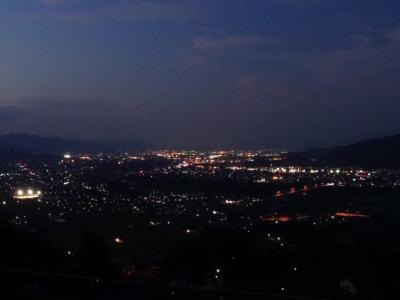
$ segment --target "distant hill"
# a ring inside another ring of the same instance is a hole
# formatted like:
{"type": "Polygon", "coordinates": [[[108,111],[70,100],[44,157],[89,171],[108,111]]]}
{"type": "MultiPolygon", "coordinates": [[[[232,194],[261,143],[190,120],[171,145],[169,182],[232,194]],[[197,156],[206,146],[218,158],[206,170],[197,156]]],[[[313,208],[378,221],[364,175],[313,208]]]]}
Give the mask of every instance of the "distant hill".
{"type": "Polygon", "coordinates": [[[59,158],[59,156],[50,154],[46,154],[30,152],[25,150],[17,149],[10,146],[4,145],[0,145],[0,163],[17,162],[34,163],[39,162],[43,163],[44,162],[49,162],[47,163],[56,162],[59,158]]]}
{"type": "Polygon", "coordinates": [[[313,149],[301,152],[291,153],[288,154],[287,163],[297,163],[313,165],[340,166],[350,166],[372,168],[387,168],[391,169],[400,168],[400,135],[395,135],[387,137],[367,140],[350,145],[327,148],[323,149],[313,149]]]}
{"type": "Polygon", "coordinates": [[[107,152],[119,150],[136,149],[143,148],[144,144],[138,141],[123,143],[114,143],[98,141],[79,140],[73,139],[67,139],[56,137],[44,137],[36,135],[26,134],[9,134],[5,135],[0,135],[0,145],[6,146],[10,146],[14,148],[25,150],[30,152],[43,153],[61,154],[66,152],[81,153],[107,152]]]}

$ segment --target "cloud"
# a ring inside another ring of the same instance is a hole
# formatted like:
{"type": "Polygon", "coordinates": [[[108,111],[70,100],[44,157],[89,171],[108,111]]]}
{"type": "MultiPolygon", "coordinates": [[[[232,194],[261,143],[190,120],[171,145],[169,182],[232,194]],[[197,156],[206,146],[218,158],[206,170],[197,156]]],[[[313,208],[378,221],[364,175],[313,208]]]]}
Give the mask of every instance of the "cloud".
{"type": "MultiPolygon", "coordinates": [[[[50,15],[54,20],[74,24],[86,24],[113,21],[131,22],[156,21],[190,21],[194,20],[203,13],[203,7],[202,2],[197,0],[183,1],[174,0],[170,1],[143,0],[135,1],[126,1],[116,0],[108,4],[101,4],[88,10],[77,8],[66,11],[62,10],[58,10],[52,11],[50,15]]],[[[48,6],[58,6],[79,1],[80,0],[37,0],[48,6]]]]}
{"type": "Polygon", "coordinates": [[[229,34],[225,31],[221,30],[219,30],[212,28],[204,26],[196,26],[195,29],[201,32],[208,34],[225,35],[229,34]]]}
{"type": "Polygon", "coordinates": [[[36,1],[42,4],[47,6],[54,7],[68,4],[73,3],[77,3],[81,0],[38,0],[36,1]]]}
{"type": "Polygon", "coordinates": [[[187,55],[182,59],[182,63],[186,66],[196,67],[197,66],[202,66],[209,62],[209,58],[203,55],[198,55],[194,54],[192,55],[187,55]]]}
{"type": "Polygon", "coordinates": [[[182,61],[185,66],[201,66],[221,57],[233,52],[239,52],[244,49],[247,52],[252,49],[265,46],[273,42],[272,39],[256,35],[233,35],[229,36],[224,36],[216,38],[205,37],[203,36],[194,37],[189,48],[185,54],[182,61]]]}
{"type": "Polygon", "coordinates": [[[275,144],[319,146],[335,143],[347,143],[355,140],[384,135],[398,133],[400,129],[398,121],[400,90],[398,83],[400,60],[398,55],[400,48],[399,29],[393,29],[388,31],[374,32],[373,37],[363,36],[363,41],[347,48],[330,50],[320,54],[311,53],[305,56],[299,54],[293,57],[295,72],[270,73],[266,72],[245,74],[236,78],[232,84],[236,97],[232,104],[242,107],[241,114],[245,114],[246,110],[251,111],[254,120],[265,118],[257,125],[252,127],[252,131],[262,132],[259,128],[263,125],[267,128],[274,127],[274,133],[270,133],[270,138],[275,138],[275,144]],[[284,137],[291,137],[290,141],[284,137]]]}
{"type": "Polygon", "coordinates": [[[364,36],[362,41],[356,46],[351,48],[334,50],[325,53],[317,57],[310,58],[306,62],[310,71],[314,74],[316,80],[322,84],[318,85],[326,88],[337,86],[333,93],[340,93],[340,91],[345,91],[360,98],[369,98],[374,97],[378,98],[392,96],[400,97],[400,88],[397,83],[397,78],[399,71],[400,60],[398,56],[400,49],[400,44],[397,40],[396,30],[385,33],[383,31],[381,39],[385,38],[385,42],[374,42],[370,36],[364,36]]]}
{"type": "MultiPolygon", "coordinates": [[[[0,128],[0,132],[24,132],[49,136],[76,137],[87,139],[98,139],[121,140],[132,138],[143,139],[144,136],[150,136],[157,134],[158,126],[155,134],[152,130],[152,122],[157,122],[161,119],[167,108],[158,103],[144,103],[140,101],[129,101],[114,99],[64,99],[42,98],[32,98],[18,101],[18,106],[20,114],[12,118],[9,117],[0,128]],[[24,116],[24,118],[17,118],[17,116],[24,116]],[[148,127],[151,131],[146,131],[148,127]]],[[[2,117],[0,108],[0,118],[2,117]]]]}
{"type": "Polygon", "coordinates": [[[317,5],[322,4],[325,2],[323,1],[329,2],[336,1],[334,0],[265,0],[270,4],[276,6],[288,6],[298,8],[307,8],[305,9],[311,8],[317,5]]]}
{"type": "Polygon", "coordinates": [[[252,35],[242,35],[240,36],[229,36],[218,38],[196,37],[193,39],[192,46],[193,50],[204,51],[219,51],[227,49],[238,48],[244,48],[256,46],[268,42],[269,40],[263,37],[252,35]]]}
{"type": "Polygon", "coordinates": [[[7,121],[17,119],[25,116],[28,114],[26,110],[20,107],[16,106],[0,106],[0,121],[7,121]]]}

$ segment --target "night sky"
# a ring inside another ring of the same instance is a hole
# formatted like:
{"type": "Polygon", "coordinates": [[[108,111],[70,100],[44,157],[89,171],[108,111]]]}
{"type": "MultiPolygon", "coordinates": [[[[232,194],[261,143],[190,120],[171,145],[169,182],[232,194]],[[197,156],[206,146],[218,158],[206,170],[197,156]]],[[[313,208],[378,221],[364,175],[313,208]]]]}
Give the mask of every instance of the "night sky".
{"type": "Polygon", "coordinates": [[[400,133],[400,0],[216,0],[204,1],[130,0],[1,0],[0,7],[0,133],[23,132],[43,135],[116,141],[141,139],[153,147],[170,148],[282,148],[294,149],[341,144],[368,138],[400,133]]]}

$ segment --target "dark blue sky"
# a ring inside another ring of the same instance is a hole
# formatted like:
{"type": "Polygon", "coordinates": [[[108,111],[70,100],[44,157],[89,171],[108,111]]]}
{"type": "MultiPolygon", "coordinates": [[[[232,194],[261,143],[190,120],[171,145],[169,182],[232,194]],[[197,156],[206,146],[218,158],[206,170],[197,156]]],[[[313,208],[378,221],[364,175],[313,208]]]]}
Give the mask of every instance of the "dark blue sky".
{"type": "Polygon", "coordinates": [[[400,0],[197,0],[175,1],[159,0],[1,0],[0,5],[0,133],[23,132],[58,136],[110,140],[142,139],[156,147],[193,148],[256,148],[283,147],[292,149],[339,144],[366,138],[400,133],[400,0]]]}

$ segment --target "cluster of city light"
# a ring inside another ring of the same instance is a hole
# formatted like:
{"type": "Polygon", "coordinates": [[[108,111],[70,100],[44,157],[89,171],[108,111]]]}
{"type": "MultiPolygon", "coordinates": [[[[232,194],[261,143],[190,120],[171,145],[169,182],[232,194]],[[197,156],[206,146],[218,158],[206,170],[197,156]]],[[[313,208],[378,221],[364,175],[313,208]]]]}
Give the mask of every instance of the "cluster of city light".
{"type": "Polygon", "coordinates": [[[32,199],[37,199],[41,197],[42,196],[42,192],[40,190],[26,189],[27,190],[22,189],[18,189],[14,195],[14,198],[19,200],[32,199]]]}
{"type": "Polygon", "coordinates": [[[343,212],[338,212],[334,215],[338,217],[349,218],[369,218],[369,215],[357,213],[343,212]]]}
{"type": "Polygon", "coordinates": [[[262,218],[264,221],[275,222],[277,225],[278,223],[279,222],[287,222],[291,220],[291,218],[287,216],[283,215],[281,216],[266,217],[262,217],[262,218]]]}

